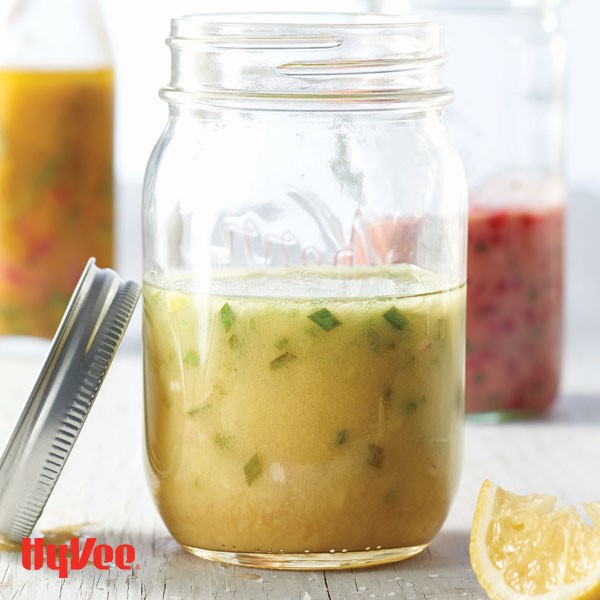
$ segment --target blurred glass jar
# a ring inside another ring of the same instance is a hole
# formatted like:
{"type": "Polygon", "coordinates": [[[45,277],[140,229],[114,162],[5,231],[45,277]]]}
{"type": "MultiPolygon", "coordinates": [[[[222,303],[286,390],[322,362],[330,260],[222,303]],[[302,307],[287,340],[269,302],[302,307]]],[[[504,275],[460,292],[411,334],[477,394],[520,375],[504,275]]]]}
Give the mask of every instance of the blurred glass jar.
{"type": "Polygon", "coordinates": [[[441,110],[452,99],[440,76],[444,58],[440,23],[338,15],[284,15],[251,15],[175,19],[169,44],[174,58],[171,84],[161,95],[169,104],[170,120],[149,161],[144,190],[144,353],[147,450],[151,488],[162,518],[175,538],[192,554],[218,561],[273,568],[345,568],[401,560],[425,549],[442,525],[455,491],[460,467],[464,390],[464,341],[467,195],[462,166],[447,136],[441,110]]]}
{"type": "Polygon", "coordinates": [[[13,0],[0,7],[0,334],[51,337],[54,333],[73,289],[89,257],[95,256],[100,266],[111,266],[113,259],[113,70],[107,35],[95,0],[13,0]]]}
{"type": "Polygon", "coordinates": [[[566,45],[560,29],[560,0],[413,0],[413,10],[444,19],[447,31],[447,46],[452,57],[448,77],[458,96],[449,114],[449,127],[464,156],[470,188],[466,410],[496,419],[546,411],[557,397],[561,367],[563,323],[563,262],[565,205],[566,195],[563,168],[563,122],[564,116],[566,45]]]}

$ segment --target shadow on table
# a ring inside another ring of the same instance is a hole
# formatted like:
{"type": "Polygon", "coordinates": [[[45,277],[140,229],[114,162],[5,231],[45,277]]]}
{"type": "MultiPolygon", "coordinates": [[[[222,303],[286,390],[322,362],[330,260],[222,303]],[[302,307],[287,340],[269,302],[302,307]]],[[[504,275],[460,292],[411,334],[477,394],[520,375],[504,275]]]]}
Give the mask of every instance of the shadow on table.
{"type": "Polygon", "coordinates": [[[460,530],[442,530],[427,549],[421,554],[410,560],[405,562],[396,563],[397,572],[401,572],[404,564],[414,566],[418,565],[429,569],[433,568],[438,571],[449,572],[462,572],[466,571],[472,574],[470,567],[469,556],[469,532],[460,530]]]}
{"type": "MultiPolygon", "coordinates": [[[[176,571],[198,570],[200,566],[206,567],[211,565],[220,569],[229,569],[234,576],[234,570],[239,568],[200,559],[183,550],[177,542],[167,534],[156,536],[118,533],[113,540],[108,534],[105,542],[110,544],[129,543],[133,544],[141,562],[152,564],[156,568],[164,568],[167,562],[169,570],[176,571]]],[[[442,530],[436,537],[430,546],[425,551],[413,558],[396,564],[409,564],[413,566],[417,563],[433,563],[451,568],[462,565],[468,560],[469,544],[469,532],[456,530],[442,530]]],[[[241,568],[245,573],[257,574],[266,571],[258,569],[241,568]]],[[[386,568],[390,565],[383,565],[372,569],[386,568]]],[[[266,572],[275,572],[270,569],[266,572]]]]}
{"type": "MultiPolygon", "coordinates": [[[[201,568],[214,567],[231,571],[232,576],[239,575],[235,570],[243,570],[245,578],[258,578],[265,570],[245,568],[219,564],[200,559],[188,553],[167,533],[158,535],[136,534],[121,532],[111,534],[107,532],[102,537],[102,542],[114,545],[125,543],[131,543],[136,549],[136,561],[141,567],[145,564],[155,569],[167,569],[171,571],[196,571],[201,568]],[[253,573],[256,577],[246,577],[253,573]]],[[[468,559],[469,543],[469,531],[442,530],[427,549],[422,553],[411,559],[395,564],[400,565],[405,564],[415,566],[416,563],[433,563],[450,567],[462,565],[468,559]]],[[[379,569],[388,567],[388,565],[370,568],[379,569]]],[[[269,569],[265,572],[274,572],[269,569]]]]}
{"type": "Polygon", "coordinates": [[[543,422],[547,423],[585,425],[600,424],[600,394],[569,394],[561,397],[552,411],[544,418],[543,422]]]}
{"type": "Polygon", "coordinates": [[[552,424],[561,425],[565,424],[582,425],[600,424],[600,394],[582,394],[566,394],[559,398],[556,404],[550,412],[542,416],[525,414],[504,420],[493,415],[468,415],[467,420],[470,425],[476,426],[505,425],[534,425],[541,424],[545,425],[552,424]]]}

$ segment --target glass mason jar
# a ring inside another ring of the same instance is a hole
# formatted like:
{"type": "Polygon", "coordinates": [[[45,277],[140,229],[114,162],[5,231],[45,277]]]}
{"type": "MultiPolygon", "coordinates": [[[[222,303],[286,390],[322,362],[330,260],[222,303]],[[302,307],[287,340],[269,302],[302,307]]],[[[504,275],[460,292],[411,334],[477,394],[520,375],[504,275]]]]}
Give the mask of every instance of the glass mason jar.
{"type": "Polygon", "coordinates": [[[169,122],[150,159],[144,190],[144,342],[146,438],[150,485],[162,518],[177,541],[195,555],[224,562],[272,568],[345,568],[401,560],[424,550],[442,525],[455,491],[460,469],[463,411],[466,242],[466,190],[461,163],[447,136],[441,111],[452,97],[440,78],[444,58],[440,23],[326,14],[192,16],[174,20],[169,44],[173,58],[172,81],[160,94],[169,103],[169,122]]]}
{"type": "Polygon", "coordinates": [[[103,22],[94,0],[12,0],[0,6],[0,334],[51,337],[57,328],[70,296],[90,256],[96,256],[99,266],[113,266],[113,73],[108,41],[103,22]]]}
{"type": "Polygon", "coordinates": [[[500,419],[547,411],[556,399],[561,371],[563,324],[563,265],[565,204],[566,196],[563,167],[563,131],[566,48],[560,25],[560,0],[413,0],[413,10],[444,19],[448,46],[452,59],[448,75],[458,99],[449,112],[449,127],[464,157],[470,188],[469,228],[466,410],[485,418],[500,419]]]}

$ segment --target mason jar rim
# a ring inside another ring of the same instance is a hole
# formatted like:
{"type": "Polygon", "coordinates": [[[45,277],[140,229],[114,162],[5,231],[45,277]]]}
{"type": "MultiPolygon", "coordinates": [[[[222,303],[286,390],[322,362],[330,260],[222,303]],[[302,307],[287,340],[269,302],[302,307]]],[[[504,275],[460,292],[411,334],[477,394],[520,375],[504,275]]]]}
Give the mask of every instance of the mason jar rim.
{"type": "Polygon", "coordinates": [[[407,34],[412,31],[421,31],[423,36],[442,37],[443,25],[441,20],[410,15],[330,12],[239,12],[229,13],[218,12],[185,15],[171,19],[171,33],[166,44],[172,48],[185,46],[189,48],[195,44],[210,44],[214,47],[244,49],[315,49],[339,46],[343,43],[342,33],[353,35],[373,35],[384,32],[388,35],[407,34]]]}
{"type": "Polygon", "coordinates": [[[434,28],[440,26],[439,20],[408,14],[399,15],[341,12],[270,12],[222,12],[189,14],[171,19],[172,31],[172,36],[178,36],[207,31],[207,26],[230,28],[248,27],[250,29],[257,29],[276,26],[292,30],[321,30],[325,27],[355,30],[370,30],[384,27],[388,29],[419,27],[429,26],[434,28]]]}
{"type": "Polygon", "coordinates": [[[360,109],[376,106],[380,109],[443,106],[452,99],[452,94],[443,84],[442,69],[446,61],[443,40],[443,24],[438,20],[417,17],[352,13],[279,12],[259,13],[197,13],[173,19],[167,44],[171,48],[173,69],[170,85],[161,91],[161,97],[172,103],[205,101],[227,105],[251,102],[254,107],[271,101],[284,100],[287,109],[306,110],[306,106],[321,103],[325,110],[360,109]]]}

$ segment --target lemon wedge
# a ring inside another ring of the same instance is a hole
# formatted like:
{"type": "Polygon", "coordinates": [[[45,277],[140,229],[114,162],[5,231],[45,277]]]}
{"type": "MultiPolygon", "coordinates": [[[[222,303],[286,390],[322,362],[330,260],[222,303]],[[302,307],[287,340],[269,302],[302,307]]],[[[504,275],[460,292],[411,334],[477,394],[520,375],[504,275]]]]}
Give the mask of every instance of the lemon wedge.
{"type": "Polygon", "coordinates": [[[600,502],[584,504],[590,523],[586,522],[575,507],[557,507],[556,497],[540,495],[519,496],[504,490],[490,481],[485,481],[480,491],[470,537],[470,556],[473,569],[480,583],[492,600],[573,600],[577,599],[600,600],[600,502]]]}

